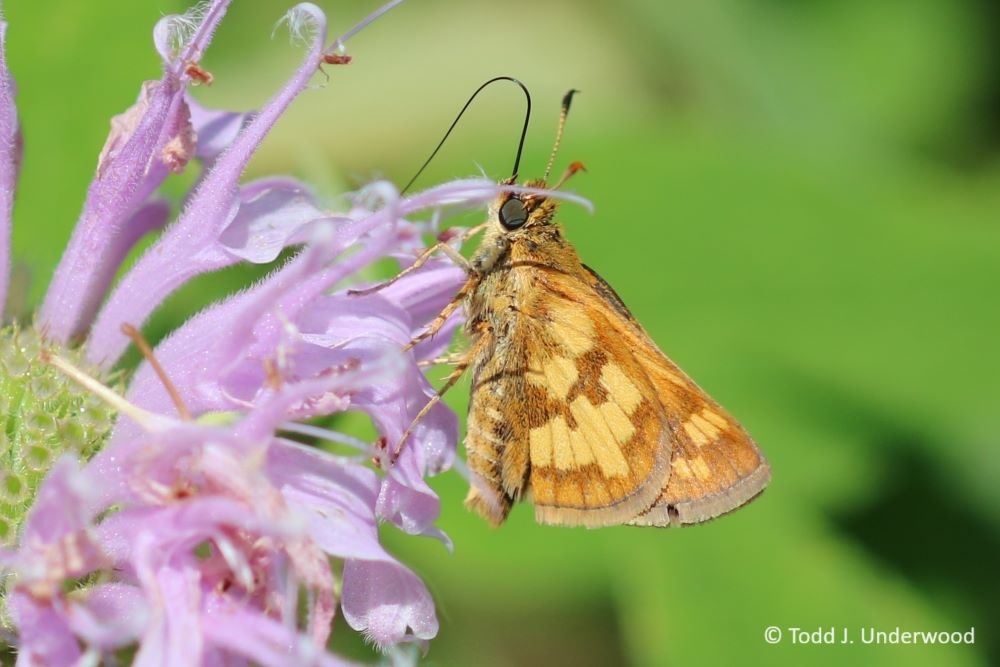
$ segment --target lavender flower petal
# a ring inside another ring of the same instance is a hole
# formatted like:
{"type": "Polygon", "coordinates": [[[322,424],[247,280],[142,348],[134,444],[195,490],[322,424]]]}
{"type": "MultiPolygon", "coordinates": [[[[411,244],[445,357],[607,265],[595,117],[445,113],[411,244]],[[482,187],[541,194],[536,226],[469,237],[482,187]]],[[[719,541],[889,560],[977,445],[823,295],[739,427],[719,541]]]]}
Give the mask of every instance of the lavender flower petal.
{"type": "Polygon", "coordinates": [[[78,664],[82,654],[75,637],[62,611],[49,603],[42,602],[31,596],[15,590],[8,598],[7,607],[19,633],[17,666],[32,667],[36,665],[69,666],[78,664]]]}
{"type": "Polygon", "coordinates": [[[253,614],[230,605],[205,621],[204,628],[206,638],[216,646],[226,650],[228,655],[242,655],[253,660],[253,664],[260,664],[272,667],[294,667],[315,665],[321,667],[345,667],[355,664],[326,654],[320,646],[305,640],[286,625],[259,614],[253,614]]]}
{"type": "MultiPolygon", "coordinates": [[[[479,180],[450,184],[403,200],[389,183],[367,187],[349,213],[331,218],[318,209],[304,184],[271,177],[239,187],[238,179],[257,145],[321,62],[326,17],[312,4],[299,5],[287,18],[293,34],[311,33],[310,53],[285,87],[257,116],[208,111],[192,103],[185,88],[229,2],[216,0],[183,18],[165,19],[154,30],[154,43],[164,62],[163,79],[144,85],[137,105],[117,120],[101,157],[80,221],[39,319],[53,339],[66,342],[89,330],[88,358],[109,365],[125,347],[118,328],[122,320],[140,324],[162,298],[190,276],[238,261],[271,262],[288,246],[305,244],[298,254],[261,283],[196,316],[158,347],[158,356],[195,414],[218,409],[235,412],[225,426],[174,419],[161,381],[143,365],[128,391],[131,404],[73,369],[58,353],[48,359],[123,414],[110,442],[81,470],[69,460],[60,460],[43,483],[16,549],[0,551],[0,567],[12,573],[7,605],[19,634],[19,664],[94,664],[135,643],[134,665],[346,665],[324,651],[338,601],[330,556],[345,562],[342,607],[348,622],[386,651],[399,642],[425,642],[439,630],[432,599],[419,578],[390,555],[379,543],[379,521],[385,517],[407,531],[448,539],[433,525],[440,504],[423,478],[447,468],[454,458],[458,420],[441,404],[414,428],[397,461],[388,446],[371,445],[386,474],[366,468],[367,457],[347,458],[316,451],[274,434],[291,420],[347,410],[365,411],[383,436],[379,442],[396,444],[434,392],[415,362],[442,352],[460,316],[410,354],[400,350],[449,301],[464,275],[441,259],[379,293],[349,297],[344,291],[362,268],[385,256],[412,261],[425,229],[402,216],[452,203],[478,203],[494,196],[499,186],[479,180]],[[182,170],[193,156],[206,165],[178,220],[123,280],[100,313],[95,312],[124,257],[143,235],[164,225],[170,209],[152,196],[168,173],[182,170]],[[68,595],[67,582],[86,582],[68,595]]],[[[393,0],[336,41],[332,49],[401,0],[393,0]]],[[[5,67],[0,52],[0,108],[3,104],[5,67]]],[[[6,258],[8,240],[0,233],[0,261],[6,258]]]]}
{"type": "Polygon", "coordinates": [[[148,595],[152,595],[155,612],[147,628],[133,663],[135,667],[157,667],[167,665],[200,665],[204,642],[200,623],[199,612],[201,591],[198,585],[198,572],[192,568],[179,568],[165,565],[155,569],[152,564],[153,537],[146,533],[141,536],[138,546],[140,567],[139,576],[148,595]]]}
{"type": "Polygon", "coordinates": [[[17,587],[42,599],[50,598],[61,586],[63,579],[80,577],[105,563],[105,557],[90,529],[93,516],[91,511],[94,482],[70,456],[59,459],[41,486],[34,505],[22,529],[21,547],[14,557],[12,568],[17,574],[17,587]]]}
{"type": "MultiPolygon", "coordinates": [[[[170,172],[180,169],[192,155],[194,138],[184,91],[190,78],[184,71],[184,63],[197,61],[231,0],[214,0],[192,36],[169,58],[164,58],[164,72],[161,80],[143,85],[138,103],[112,122],[112,131],[103,151],[80,218],[48,291],[38,320],[53,341],[66,342],[82,334],[90,324],[117,269],[120,253],[104,251],[116,244],[134,213],[170,172]]],[[[162,54],[167,52],[164,36],[171,26],[186,22],[183,17],[165,17],[153,35],[162,54]]]]}
{"type": "Polygon", "coordinates": [[[216,159],[236,138],[250,117],[248,113],[225,111],[205,108],[189,95],[186,99],[190,110],[192,123],[196,129],[198,140],[196,151],[196,157],[207,167],[211,167],[216,159]]]}
{"type": "Polygon", "coordinates": [[[0,318],[2,318],[8,287],[10,264],[11,219],[16,185],[21,159],[21,141],[15,103],[15,86],[13,78],[7,68],[5,52],[7,24],[0,16],[0,318]]]}
{"type": "Polygon", "coordinates": [[[268,263],[274,260],[285,247],[303,243],[309,239],[313,227],[310,223],[320,223],[328,217],[315,205],[312,195],[304,184],[289,178],[267,178],[240,187],[240,202],[238,212],[233,220],[219,236],[219,241],[232,255],[256,263],[268,263]]]}
{"type": "Polygon", "coordinates": [[[319,8],[309,3],[301,3],[292,11],[311,22],[314,32],[308,52],[296,72],[279,93],[264,106],[216,161],[212,170],[202,181],[180,217],[126,275],[115,289],[95,322],[87,347],[89,360],[102,365],[111,365],[125,349],[127,340],[122,338],[119,329],[122,322],[141,324],[164,298],[189,279],[201,273],[221,268],[235,260],[218,245],[218,236],[238,212],[238,181],[247,163],[264,137],[295,97],[306,88],[322,57],[322,48],[326,33],[326,17],[319,8]]]}
{"type": "MultiPolygon", "coordinates": [[[[162,364],[175,370],[170,377],[195,415],[205,411],[231,410],[239,406],[224,391],[226,375],[256,350],[263,349],[254,366],[258,378],[246,380],[248,386],[231,388],[236,395],[255,395],[265,384],[262,358],[277,353],[277,348],[285,336],[284,322],[294,321],[300,311],[322,292],[328,284],[351,274],[356,268],[379,256],[382,252],[376,246],[354,256],[345,265],[333,267],[315,276],[328,256],[339,253],[379,221],[365,223],[342,221],[337,224],[338,233],[327,243],[317,242],[255,288],[226,300],[195,317],[159,345],[156,352],[162,364]]],[[[156,411],[170,411],[170,400],[152,369],[143,364],[129,387],[128,398],[137,405],[156,411]]],[[[121,420],[111,445],[138,433],[128,420],[121,420]]]]}
{"type": "Polygon", "coordinates": [[[34,506],[23,528],[20,548],[6,564],[16,575],[7,604],[20,635],[19,664],[73,665],[81,655],[71,627],[66,606],[61,597],[63,582],[78,578],[105,564],[106,560],[90,529],[92,518],[86,508],[93,483],[69,456],[57,462],[41,486],[34,506]]]}
{"type": "Polygon", "coordinates": [[[84,599],[80,602],[72,602],[67,609],[66,620],[73,632],[88,644],[103,650],[114,650],[132,643],[138,639],[149,620],[149,610],[146,598],[138,587],[126,583],[117,582],[98,585],[87,591],[84,599]]]}
{"type": "Polygon", "coordinates": [[[374,513],[378,483],[374,473],[358,466],[345,464],[326,454],[286,445],[272,448],[268,461],[270,476],[280,485],[289,504],[303,513],[309,526],[308,533],[326,553],[346,559],[342,605],[346,619],[353,628],[364,632],[376,644],[383,647],[411,638],[424,640],[432,638],[438,629],[432,598],[418,577],[389,555],[378,542],[378,531],[374,513]]]}
{"type": "Polygon", "coordinates": [[[345,563],[342,602],[345,618],[353,629],[363,631],[368,638],[381,648],[405,641],[419,640],[426,641],[436,636],[439,627],[432,600],[424,584],[410,571],[387,562],[350,560],[345,563]]]}

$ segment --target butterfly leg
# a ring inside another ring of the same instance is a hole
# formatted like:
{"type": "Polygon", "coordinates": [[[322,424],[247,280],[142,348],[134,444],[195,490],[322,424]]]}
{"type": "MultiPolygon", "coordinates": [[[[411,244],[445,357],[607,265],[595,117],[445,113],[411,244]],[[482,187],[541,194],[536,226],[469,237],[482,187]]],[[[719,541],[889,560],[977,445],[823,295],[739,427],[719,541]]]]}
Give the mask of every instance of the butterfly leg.
{"type": "Polygon", "coordinates": [[[468,368],[483,344],[486,337],[482,337],[475,345],[462,354],[461,359],[457,362],[456,366],[446,379],[443,385],[417,414],[401,436],[391,456],[390,462],[394,464],[397,460],[408,437],[416,426],[442,398],[449,389],[455,385],[468,368]]]}
{"type": "Polygon", "coordinates": [[[414,338],[403,348],[403,352],[409,351],[421,342],[435,335],[444,325],[448,319],[463,303],[468,294],[474,289],[481,279],[480,273],[472,273],[459,291],[455,296],[444,308],[427,327],[426,329],[414,338]]]}
{"type": "Polygon", "coordinates": [[[454,260],[448,251],[455,253],[461,260],[467,264],[467,260],[455,251],[452,247],[445,243],[439,242],[427,249],[410,265],[402,270],[390,279],[366,289],[356,290],[349,290],[348,294],[352,296],[365,296],[383,290],[396,282],[400,279],[422,267],[431,257],[436,252],[440,250],[454,260]]]}
{"type": "MultiPolygon", "coordinates": [[[[438,242],[421,253],[413,263],[388,280],[368,288],[360,290],[349,290],[348,294],[354,296],[364,296],[381,290],[391,285],[403,277],[422,267],[436,252],[440,251],[469,274],[473,270],[469,261],[447,242],[438,242]]],[[[459,238],[462,243],[466,241],[480,231],[485,228],[486,222],[464,231],[459,238]]]]}
{"type": "Polygon", "coordinates": [[[465,358],[466,354],[463,352],[454,352],[432,359],[424,360],[417,363],[418,367],[427,367],[437,365],[457,365],[465,358]]]}

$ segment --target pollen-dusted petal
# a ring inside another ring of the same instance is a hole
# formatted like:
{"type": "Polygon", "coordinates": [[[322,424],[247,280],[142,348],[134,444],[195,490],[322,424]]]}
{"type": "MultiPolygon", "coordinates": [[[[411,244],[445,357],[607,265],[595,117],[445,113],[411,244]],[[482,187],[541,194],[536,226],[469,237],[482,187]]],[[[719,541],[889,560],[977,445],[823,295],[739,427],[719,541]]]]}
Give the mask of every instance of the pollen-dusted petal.
{"type": "Polygon", "coordinates": [[[35,503],[23,527],[23,541],[44,544],[52,543],[66,536],[85,529],[89,526],[91,517],[87,509],[95,487],[94,479],[87,473],[81,470],[72,457],[67,455],[59,460],[51,470],[39,489],[35,503]]]}
{"type": "Polygon", "coordinates": [[[22,530],[19,548],[10,567],[16,575],[18,589],[43,602],[49,600],[61,591],[64,581],[83,577],[106,564],[107,559],[90,528],[95,513],[89,507],[96,481],[85,472],[81,471],[72,457],[66,456],[58,461],[40,487],[34,504],[22,530]]]}
{"type": "Polygon", "coordinates": [[[0,318],[2,320],[9,279],[10,261],[11,218],[17,179],[20,167],[22,147],[15,103],[15,86],[13,78],[8,71],[5,52],[7,24],[0,16],[0,318]]]}
{"type": "Polygon", "coordinates": [[[170,117],[171,124],[164,128],[166,138],[163,142],[158,155],[154,155],[154,160],[158,160],[166,169],[175,174],[183,172],[189,161],[195,157],[197,138],[186,100],[183,96],[176,101],[177,112],[170,117]]]}

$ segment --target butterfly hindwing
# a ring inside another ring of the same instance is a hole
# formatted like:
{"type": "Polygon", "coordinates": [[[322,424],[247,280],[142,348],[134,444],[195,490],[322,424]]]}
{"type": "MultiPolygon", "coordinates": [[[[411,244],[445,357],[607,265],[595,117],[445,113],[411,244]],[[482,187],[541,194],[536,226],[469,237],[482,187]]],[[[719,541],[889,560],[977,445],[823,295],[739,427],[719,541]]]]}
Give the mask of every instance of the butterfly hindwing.
{"type": "Polygon", "coordinates": [[[671,473],[667,484],[653,507],[630,522],[634,525],[681,525],[705,521],[740,507],[760,493],[770,480],[770,467],[756,444],[742,427],[668,358],[659,349],[634,318],[611,287],[593,271],[586,268],[593,292],[624,316],[617,324],[621,333],[638,352],[646,376],[651,379],[655,393],[670,426],[672,441],[671,473]]]}

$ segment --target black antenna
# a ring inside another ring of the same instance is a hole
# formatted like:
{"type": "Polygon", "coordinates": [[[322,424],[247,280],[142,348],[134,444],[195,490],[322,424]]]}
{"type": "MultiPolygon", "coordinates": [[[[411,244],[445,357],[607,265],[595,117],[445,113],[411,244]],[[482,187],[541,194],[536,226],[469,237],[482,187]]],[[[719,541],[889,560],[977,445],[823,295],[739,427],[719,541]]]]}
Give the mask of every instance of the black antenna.
{"type": "Polygon", "coordinates": [[[530,118],[531,108],[531,100],[529,92],[523,83],[517,79],[509,76],[499,76],[485,82],[474,92],[462,108],[441,140],[431,154],[399,194],[405,193],[422,173],[439,151],[466,110],[481,91],[490,85],[498,81],[509,81],[518,85],[524,93],[526,100],[526,112],[511,176],[516,177],[518,170],[530,118]]]}

